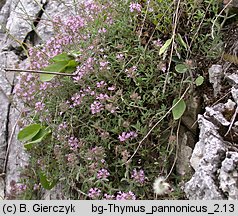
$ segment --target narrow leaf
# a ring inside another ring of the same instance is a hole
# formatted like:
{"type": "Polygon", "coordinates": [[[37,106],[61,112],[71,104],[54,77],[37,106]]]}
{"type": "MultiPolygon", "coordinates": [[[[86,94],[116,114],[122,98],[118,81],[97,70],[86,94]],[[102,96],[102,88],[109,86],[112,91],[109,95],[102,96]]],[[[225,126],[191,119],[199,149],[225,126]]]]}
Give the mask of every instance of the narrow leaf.
{"type": "Polygon", "coordinates": [[[32,139],[40,130],[41,129],[41,125],[37,124],[33,124],[31,125],[30,125],[21,130],[18,134],[17,140],[18,139],[20,141],[28,141],[32,139]]]}
{"type": "Polygon", "coordinates": [[[160,47],[159,55],[161,55],[167,50],[170,45],[172,41],[172,37],[170,40],[169,38],[161,48],[160,47]]]}
{"type": "Polygon", "coordinates": [[[184,112],[185,112],[186,108],[186,104],[184,100],[182,98],[180,101],[178,100],[180,99],[174,99],[173,102],[173,106],[179,101],[179,102],[176,106],[172,109],[172,112],[174,120],[176,120],[180,119],[184,112]]]}
{"type": "Polygon", "coordinates": [[[181,45],[186,49],[187,49],[187,45],[180,34],[178,34],[178,39],[181,45]]]}

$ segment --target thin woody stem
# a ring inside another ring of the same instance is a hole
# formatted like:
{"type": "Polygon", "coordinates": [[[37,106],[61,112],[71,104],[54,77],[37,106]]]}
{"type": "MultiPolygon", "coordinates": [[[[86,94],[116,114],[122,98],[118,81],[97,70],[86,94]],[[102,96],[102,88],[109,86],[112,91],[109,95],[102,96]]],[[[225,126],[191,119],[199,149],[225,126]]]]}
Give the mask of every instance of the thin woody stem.
{"type": "Polygon", "coordinates": [[[74,74],[63,73],[57,72],[44,71],[36,70],[29,70],[17,69],[5,68],[3,69],[7,72],[27,72],[31,73],[44,74],[51,74],[55,75],[68,76],[77,76],[74,74]]]}

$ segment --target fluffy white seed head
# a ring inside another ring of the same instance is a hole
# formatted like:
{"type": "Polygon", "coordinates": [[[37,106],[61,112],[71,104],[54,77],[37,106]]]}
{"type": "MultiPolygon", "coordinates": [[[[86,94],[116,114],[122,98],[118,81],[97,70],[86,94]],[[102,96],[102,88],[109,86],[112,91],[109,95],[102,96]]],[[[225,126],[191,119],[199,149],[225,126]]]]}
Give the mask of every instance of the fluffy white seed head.
{"type": "Polygon", "coordinates": [[[160,176],[156,178],[153,184],[154,194],[155,192],[156,196],[158,195],[162,195],[167,194],[171,191],[171,187],[169,183],[165,182],[165,178],[161,176],[160,176]]]}

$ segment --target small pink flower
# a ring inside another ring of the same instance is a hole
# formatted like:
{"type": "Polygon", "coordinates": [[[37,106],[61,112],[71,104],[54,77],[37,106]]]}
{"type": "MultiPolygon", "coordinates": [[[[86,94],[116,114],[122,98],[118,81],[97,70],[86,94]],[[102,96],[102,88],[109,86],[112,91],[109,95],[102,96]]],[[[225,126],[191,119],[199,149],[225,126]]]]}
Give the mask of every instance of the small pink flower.
{"type": "Polygon", "coordinates": [[[116,57],[118,60],[122,60],[124,56],[122,56],[124,55],[120,53],[116,55],[116,57]]]}
{"type": "Polygon", "coordinates": [[[35,107],[36,111],[42,111],[44,109],[45,105],[45,104],[41,102],[37,102],[36,104],[35,102],[35,107]]]}
{"type": "Polygon", "coordinates": [[[129,139],[132,139],[137,137],[138,136],[136,132],[130,131],[132,132],[129,132],[125,133],[127,132],[122,132],[121,136],[120,134],[119,137],[118,137],[121,143],[122,142],[123,142],[129,139]]]}
{"type": "Polygon", "coordinates": [[[130,191],[126,193],[124,192],[119,191],[116,197],[116,200],[136,200],[136,197],[134,193],[130,191]]]}
{"type": "Polygon", "coordinates": [[[110,86],[112,87],[108,87],[109,92],[110,91],[113,91],[117,88],[114,86],[110,86]]]}
{"type": "Polygon", "coordinates": [[[109,171],[103,168],[99,170],[97,174],[97,178],[100,179],[105,179],[111,174],[108,172],[109,171]]]}
{"type": "Polygon", "coordinates": [[[94,101],[93,104],[92,103],[90,107],[92,114],[100,113],[99,112],[103,110],[103,105],[98,101],[94,101]]]}
{"type": "Polygon", "coordinates": [[[100,29],[99,28],[98,33],[106,33],[108,31],[104,28],[100,29]]]}
{"type": "Polygon", "coordinates": [[[99,197],[101,193],[101,190],[97,188],[91,188],[88,193],[88,195],[89,197],[94,199],[99,197]]]}
{"type": "Polygon", "coordinates": [[[130,7],[129,5],[130,9],[130,12],[134,12],[134,11],[139,13],[140,11],[141,13],[142,6],[138,3],[130,3],[130,7]]]}
{"type": "Polygon", "coordinates": [[[144,172],[141,168],[138,172],[136,169],[134,169],[131,176],[132,178],[133,179],[137,182],[141,184],[143,184],[145,180],[145,177],[144,172]]]}

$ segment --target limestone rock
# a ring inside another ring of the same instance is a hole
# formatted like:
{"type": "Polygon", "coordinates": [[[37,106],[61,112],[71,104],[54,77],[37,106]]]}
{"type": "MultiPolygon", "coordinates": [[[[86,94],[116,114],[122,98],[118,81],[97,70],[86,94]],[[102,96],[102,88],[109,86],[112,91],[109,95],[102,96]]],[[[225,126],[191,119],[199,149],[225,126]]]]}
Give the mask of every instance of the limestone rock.
{"type": "Polygon", "coordinates": [[[222,163],[219,176],[220,184],[220,188],[223,189],[221,190],[227,194],[229,200],[238,200],[238,188],[237,184],[238,180],[238,153],[236,152],[227,152],[225,160],[222,163]]]}
{"type": "Polygon", "coordinates": [[[220,192],[218,187],[217,187],[216,183],[213,178],[214,178],[214,175],[213,175],[202,168],[199,168],[190,181],[185,184],[185,190],[184,190],[187,196],[190,200],[221,200],[225,199],[225,198],[221,192],[220,192]]]}
{"type": "Polygon", "coordinates": [[[3,168],[4,163],[6,150],[7,146],[8,134],[9,110],[10,106],[10,100],[9,96],[11,95],[12,88],[11,84],[13,84],[14,74],[6,74],[3,70],[4,67],[10,67],[14,64],[18,62],[18,59],[16,55],[12,52],[4,52],[0,53],[0,66],[1,64],[0,71],[0,108],[1,112],[0,119],[0,173],[2,172],[4,167],[3,168]]]}
{"type": "Polygon", "coordinates": [[[217,97],[220,92],[221,88],[221,80],[223,76],[223,70],[221,65],[212,65],[210,69],[209,67],[208,73],[209,71],[209,79],[210,83],[214,84],[213,85],[214,93],[214,97],[217,97]]]}
{"type": "Polygon", "coordinates": [[[52,23],[53,19],[58,16],[62,18],[64,17],[68,17],[69,15],[73,15],[75,10],[73,9],[77,8],[78,5],[77,5],[76,1],[72,0],[64,1],[52,0],[48,2],[47,6],[44,11],[44,13],[42,16],[41,23],[40,21],[36,29],[37,33],[38,37],[39,36],[38,41],[36,41],[36,43],[45,42],[50,39],[53,35],[54,31],[52,23]]]}
{"type": "MultiPolygon", "coordinates": [[[[189,199],[207,200],[208,199],[238,199],[238,188],[237,184],[238,178],[238,153],[233,151],[235,148],[232,143],[224,139],[223,134],[221,134],[222,128],[227,131],[233,121],[227,121],[223,114],[227,110],[234,111],[236,103],[230,99],[224,104],[220,103],[212,107],[207,107],[204,115],[199,115],[198,120],[199,127],[200,129],[199,140],[196,144],[191,157],[190,162],[195,171],[195,172],[191,180],[186,183],[184,191],[189,199]]],[[[233,94],[234,100],[236,101],[237,92],[234,87],[233,94]]]]}
{"type": "Polygon", "coordinates": [[[194,137],[192,133],[191,132],[187,130],[187,128],[181,125],[180,128],[179,132],[179,136],[178,143],[179,141],[178,157],[176,163],[176,170],[180,176],[191,176],[192,174],[192,170],[191,166],[189,162],[192,154],[192,147],[195,143],[194,137]]]}
{"type": "Polygon", "coordinates": [[[30,0],[26,0],[24,1],[13,1],[13,4],[11,4],[10,13],[6,27],[8,29],[9,33],[13,39],[11,43],[12,47],[14,45],[19,46],[19,44],[13,40],[15,38],[21,42],[24,40],[27,35],[33,28],[33,23],[35,19],[37,14],[40,10],[42,5],[40,2],[30,0]]]}
{"type": "Polygon", "coordinates": [[[0,200],[3,200],[5,196],[4,192],[5,190],[5,185],[4,178],[2,177],[0,177],[0,200]]]}

